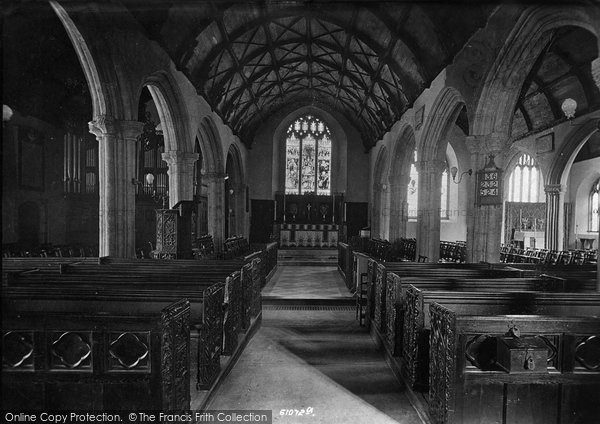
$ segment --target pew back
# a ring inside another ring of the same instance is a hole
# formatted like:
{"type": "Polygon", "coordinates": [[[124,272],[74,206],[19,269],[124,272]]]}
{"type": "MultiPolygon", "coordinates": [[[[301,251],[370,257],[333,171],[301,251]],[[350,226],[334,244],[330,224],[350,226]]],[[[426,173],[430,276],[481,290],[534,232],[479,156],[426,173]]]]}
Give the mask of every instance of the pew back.
{"type": "Polygon", "coordinates": [[[600,415],[600,319],[587,317],[543,316],[514,315],[484,316],[463,315],[450,306],[433,303],[430,307],[432,326],[430,337],[430,377],[429,410],[433,423],[502,422],[555,423],[594,423],[600,415]],[[503,337],[510,326],[520,328],[520,339],[536,341],[547,348],[547,360],[536,363],[534,367],[507,370],[497,367],[499,338],[503,337]]]}
{"type": "Polygon", "coordinates": [[[145,314],[124,314],[110,310],[110,305],[97,305],[84,313],[21,310],[18,314],[3,312],[3,366],[2,401],[4,409],[27,410],[76,410],[87,404],[92,411],[153,409],[172,410],[187,410],[190,406],[190,357],[189,304],[184,300],[145,314]]]}

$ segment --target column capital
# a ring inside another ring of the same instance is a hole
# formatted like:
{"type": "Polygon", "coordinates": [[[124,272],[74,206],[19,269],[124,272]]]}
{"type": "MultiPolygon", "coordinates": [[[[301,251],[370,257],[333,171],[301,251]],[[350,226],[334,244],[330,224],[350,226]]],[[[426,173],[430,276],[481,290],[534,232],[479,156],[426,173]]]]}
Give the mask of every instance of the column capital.
{"type": "Polygon", "coordinates": [[[103,115],[96,118],[95,120],[88,122],[89,132],[96,136],[98,138],[108,136],[116,136],[118,132],[121,132],[121,136],[125,139],[135,139],[142,133],[144,124],[142,122],[136,121],[123,120],[119,121],[110,116],[103,115]]]}
{"type": "Polygon", "coordinates": [[[113,117],[105,115],[100,115],[102,116],[97,116],[95,120],[88,122],[89,132],[96,136],[97,138],[109,135],[116,135],[117,131],[116,121],[113,117]]]}
{"type": "Polygon", "coordinates": [[[127,139],[136,139],[143,131],[144,123],[137,121],[128,121],[124,120],[122,121],[118,121],[118,125],[121,131],[124,138],[127,139]]]}
{"type": "Polygon", "coordinates": [[[563,188],[561,184],[549,184],[544,186],[544,190],[546,194],[552,195],[556,195],[561,193],[563,190],[563,188]]]}
{"type": "Polygon", "coordinates": [[[191,152],[173,151],[168,151],[163,153],[162,154],[162,159],[170,166],[176,164],[182,165],[189,164],[193,164],[197,161],[199,157],[198,153],[191,152]]]}
{"type": "Polygon", "coordinates": [[[490,155],[489,154],[497,155],[505,149],[506,143],[509,138],[507,134],[496,132],[485,135],[471,135],[466,137],[465,142],[468,151],[472,154],[490,155]]]}
{"type": "Polygon", "coordinates": [[[218,179],[224,180],[227,175],[226,173],[220,172],[208,172],[204,174],[203,173],[202,178],[208,181],[211,180],[215,181],[220,180],[218,179]]]}
{"type": "Polygon", "coordinates": [[[446,166],[446,162],[439,160],[423,160],[418,163],[419,167],[419,172],[430,173],[442,173],[446,166]]]}

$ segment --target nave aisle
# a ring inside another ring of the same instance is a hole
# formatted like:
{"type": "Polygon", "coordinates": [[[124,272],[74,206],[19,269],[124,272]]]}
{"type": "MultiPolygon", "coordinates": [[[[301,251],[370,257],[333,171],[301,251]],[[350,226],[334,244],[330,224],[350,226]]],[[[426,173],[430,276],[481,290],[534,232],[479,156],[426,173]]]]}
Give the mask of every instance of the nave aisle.
{"type": "Polygon", "coordinates": [[[242,354],[238,362],[215,395],[208,409],[268,409],[273,411],[273,423],[306,423],[315,424],[346,423],[417,424],[422,422],[409,401],[405,388],[394,376],[368,332],[357,324],[353,307],[333,303],[332,295],[337,293],[343,283],[337,272],[329,272],[331,267],[293,267],[298,269],[292,270],[283,265],[276,274],[270,292],[276,292],[279,300],[270,305],[268,300],[263,305],[263,325],[242,354]],[[306,278],[305,283],[311,287],[309,300],[298,306],[299,293],[290,283],[291,279],[300,273],[306,278]],[[314,416],[279,416],[282,409],[301,409],[313,408],[314,416]],[[294,304],[286,304],[280,300],[287,295],[294,304]]]}

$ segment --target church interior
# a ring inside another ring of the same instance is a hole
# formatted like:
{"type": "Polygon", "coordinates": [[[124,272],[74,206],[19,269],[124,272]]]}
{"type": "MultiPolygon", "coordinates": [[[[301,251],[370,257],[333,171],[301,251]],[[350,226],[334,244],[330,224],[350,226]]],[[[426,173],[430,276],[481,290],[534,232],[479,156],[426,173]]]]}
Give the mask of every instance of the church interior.
{"type": "Polygon", "coordinates": [[[210,422],[357,423],[561,423],[598,423],[600,415],[600,264],[598,260],[600,188],[600,6],[593,0],[538,2],[291,0],[128,0],[100,1],[34,0],[2,3],[2,419],[51,411],[135,413],[129,422],[144,422],[141,413],[180,412],[182,421],[210,422]],[[241,414],[222,418],[212,411],[241,414]]]}

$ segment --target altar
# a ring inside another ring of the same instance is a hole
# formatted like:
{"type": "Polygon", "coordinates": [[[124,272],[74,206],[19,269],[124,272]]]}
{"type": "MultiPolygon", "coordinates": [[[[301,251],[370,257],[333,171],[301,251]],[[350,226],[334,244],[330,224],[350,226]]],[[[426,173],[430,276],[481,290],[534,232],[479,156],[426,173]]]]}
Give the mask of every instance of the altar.
{"type": "Polygon", "coordinates": [[[319,195],[314,194],[296,195],[277,193],[275,197],[275,232],[279,235],[280,247],[331,248],[336,247],[339,237],[340,224],[344,220],[343,206],[343,194],[319,195]]]}
{"type": "Polygon", "coordinates": [[[280,224],[280,245],[282,248],[291,247],[331,248],[337,246],[339,229],[338,225],[328,224],[280,224]]]}

